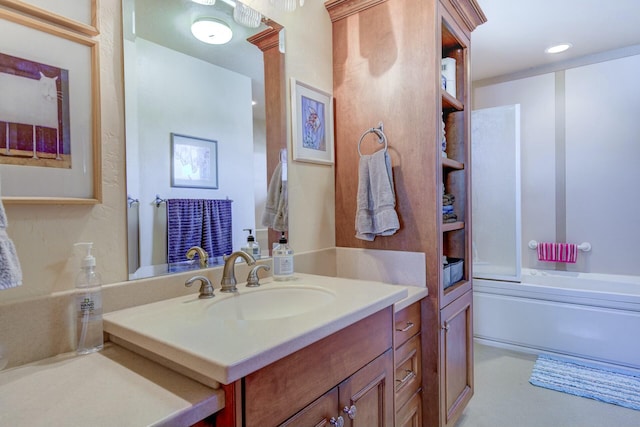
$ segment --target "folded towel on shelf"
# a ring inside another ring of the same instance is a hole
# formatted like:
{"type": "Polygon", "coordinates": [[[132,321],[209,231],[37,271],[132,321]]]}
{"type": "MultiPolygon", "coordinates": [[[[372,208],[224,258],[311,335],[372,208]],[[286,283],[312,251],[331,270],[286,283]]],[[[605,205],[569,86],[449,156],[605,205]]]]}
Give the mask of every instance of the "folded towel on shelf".
{"type": "Polygon", "coordinates": [[[444,214],[443,215],[443,223],[452,223],[457,221],[457,215],[454,213],[446,213],[444,214]]]}
{"type": "Polygon", "coordinates": [[[288,205],[287,182],[283,177],[283,167],[282,162],[279,162],[272,175],[268,187],[268,191],[266,203],[261,220],[262,225],[273,229],[277,231],[288,231],[288,205]]]}
{"type": "Polygon", "coordinates": [[[537,248],[538,261],[553,262],[576,263],[578,248],[576,244],[566,243],[538,243],[537,248]]]}
{"type": "Polygon", "coordinates": [[[355,222],[356,230],[356,237],[363,240],[372,241],[378,236],[387,236],[392,235],[400,228],[399,219],[395,207],[395,194],[392,173],[391,162],[386,150],[380,150],[370,155],[361,155],[359,163],[359,169],[357,199],[357,209],[355,222]]]}
{"type": "Polygon", "coordinates": [[[444,214],[449,213],[453,213],[454,207],[453,209],[453,205],[444,205],[442,208],[443,215],[444,214]]]}
{"type": "Polygon", "coordinates": [[[232,252],[232,217],[231,200],[187,199],[167,199],[167,263],[186,261],[186,253],[192,246],[198,246],[204,249],[210,257],[219,257],[232,252]]]}
{"type": "Polygon", "coordinates": [[[12,288],[22,285],[22,273],[21,268],[15,247],[12,241],[7,234],[6,229],[8,225],[5,211],[1,199],[1,194],[0,196],[0,290],[12,288]]]}
{"type": "Polygon", "coordinates": [[[443,206],[451,205],[453,204],[455,200],[455,196],[452,194],[445,194],[444,193],[442,202],[443,206]]]}

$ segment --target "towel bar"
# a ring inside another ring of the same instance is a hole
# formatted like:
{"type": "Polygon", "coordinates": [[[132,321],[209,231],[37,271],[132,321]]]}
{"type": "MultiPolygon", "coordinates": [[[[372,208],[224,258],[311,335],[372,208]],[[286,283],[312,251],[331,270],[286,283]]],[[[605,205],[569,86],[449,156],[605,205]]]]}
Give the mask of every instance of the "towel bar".
{"type": "MultiPolygon", "coordinates": [[[[591,249],[591,244],[587,242],[584,242],[576,246],[578,249],[584,252],[589,252],[591,249]]],[[[538,241],[532,240],[528,242],[528,247],[531,249],[536,249],[538,245],[538,241]]]]}

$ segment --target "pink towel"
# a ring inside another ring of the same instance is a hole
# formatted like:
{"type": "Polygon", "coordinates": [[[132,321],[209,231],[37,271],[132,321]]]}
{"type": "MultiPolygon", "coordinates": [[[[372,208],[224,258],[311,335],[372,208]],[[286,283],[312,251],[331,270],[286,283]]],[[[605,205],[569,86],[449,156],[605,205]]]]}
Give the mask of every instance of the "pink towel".
{"type": "Polygon", "coordinates": [[[578,249],[576,244],[564,243],[538,243],[537,249],[538,261],[555,262],[576,263],[578,249]]]}

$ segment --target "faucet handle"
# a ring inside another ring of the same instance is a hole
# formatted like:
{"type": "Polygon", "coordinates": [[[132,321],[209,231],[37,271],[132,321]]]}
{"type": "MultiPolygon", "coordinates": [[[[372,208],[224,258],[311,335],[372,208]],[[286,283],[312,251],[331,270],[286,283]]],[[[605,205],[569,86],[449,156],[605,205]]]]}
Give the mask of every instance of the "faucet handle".
{"type": "Polygon", "coordinates": [[[201,282],[199,293],[200,292],[199,298],[202,299],[214,298],[214,289],[210,281],[207,277],[203,276],[194,276],[186,281],[185,284],[186,287],[190,287],[194,282],[199,281],[201,282]]]}
{"type": "Polygon", "coordinates": [[[256,266],[252,268],[247,278],[247,282],[246,286],[249,287],[256,287],[260,286],[258,274],[257,274],[260,269],[264,269],[265,271],[269,271],[270,267],[267,265],[256,265],[256,266]]]}

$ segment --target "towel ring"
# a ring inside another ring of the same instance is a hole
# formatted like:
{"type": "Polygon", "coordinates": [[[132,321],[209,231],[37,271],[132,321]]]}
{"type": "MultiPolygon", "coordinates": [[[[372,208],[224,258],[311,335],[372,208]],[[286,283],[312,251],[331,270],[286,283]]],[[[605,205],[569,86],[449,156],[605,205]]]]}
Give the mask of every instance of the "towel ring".
{"type": "Polygon", "coordinates": [[[362,134],[358,143],[358,152],[361,158],[362,154],[360,147],[364,137],[370,133],[375,133],[378,137],[378,144],[384,144],[384,151],[386,151],[388,146],[387,138],[383,131],[383,124],[384,123],[380,122],[378,128],[371,128],[367,130],[362,134]]]}

